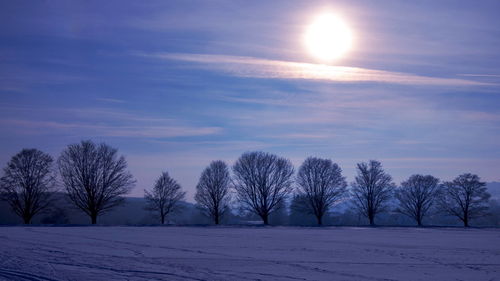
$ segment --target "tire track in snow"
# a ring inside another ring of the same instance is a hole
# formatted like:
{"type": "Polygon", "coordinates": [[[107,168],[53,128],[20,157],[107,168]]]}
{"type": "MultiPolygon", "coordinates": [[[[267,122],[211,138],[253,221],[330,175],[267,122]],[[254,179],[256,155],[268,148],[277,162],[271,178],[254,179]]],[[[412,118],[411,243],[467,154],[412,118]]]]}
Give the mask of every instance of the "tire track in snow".
{"type": "Polygon", "coordinates": [[[6,277],[10,279],[7,280],[25,280],[36,281],[40,280],[51,281],[55,281],[58,279],[54,279],[48,278],[43,276],[25,272],[26,271],[21,271],[9,270],[0,268],[0,276],[6,277]]]}

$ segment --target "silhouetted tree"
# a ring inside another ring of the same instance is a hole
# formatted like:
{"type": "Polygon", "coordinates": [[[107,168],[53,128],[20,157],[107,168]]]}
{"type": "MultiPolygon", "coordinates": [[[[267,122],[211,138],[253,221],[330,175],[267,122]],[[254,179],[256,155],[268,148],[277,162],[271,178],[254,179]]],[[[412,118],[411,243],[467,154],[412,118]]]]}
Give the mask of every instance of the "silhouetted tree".
{"type": "Polygon", "coordinates": [[[129,193],[135,182],[131,174],[126,170],[127,166],[127,162],[123,156],[118,157],[117,153],[117,149],[111,147],[104,143],[98,145],[89,140],[76,144],[71,144],[64,150],[58,160],[59,169],[61,177],[70,200],[78,208],[90,216],[92,224],[96,224],[98,216],[123,203],[123,195],[129,193]]]}
{"type": "Polygon", "coordinates": [[[418,226],[422,226],[422,219],[426,216],[433,205],[439,182],[440,180],[430,175],[425,176],[417,174],[412,176],[407,180],[401,183],[401,187],[397,189],[395,195],[399,202],[398,212],[408,216],[417,222],[418,226]]]}
{"type": "Polygon", "coordinates": [[[309,157],[303,163],[299,169],[297,176],[298,191],[300,195],[305,196],[308,211],[315,215],[318,225],[322,225],[322,219],[324,215],[334,203],[338,202],[345,194],[347,185],[345,179],[342,175],[342,170],[337,164],[328,159],[324,159],[309,157]]]}
{"type": "Polygon", "coordinates": [[[50,204],[52,194],[55,190],[55,174],[53,168],[53,160],[51,156],[37,149],[24,149],[11,158],[4,170],[4,175],[0,180],[0,193],[4,199],[8,202],[13,211],[22,218],[25,224],[29,224],[34,216],[42,212],[48,208],[50,204]]]}
{"type": "Polygon", "coordinates": [[[153,211],[158,212],[160,218],[161,224],[164,224],[166,216],[175,210],[178,206],[179,201],[183,199],[186,193],[181,191],[181,187],[174,179],[169,176],[168,172],[163,172],[161,176],[157,179],[154,187],[151,192],[145,190],[145,197],[147,204],[146,209],[153,211]]]}
{"type": "Polygon", "coordinates": [[[352,182],[352,188],[351,192],[354,199],[354,203],[360,213],[367,217],[371,225],[375,224],[375,215],[385,210],[387,207],[386,203],[390,198],[395,187],[394,183],[392,183],[392,177],[384,171],[380,162],[374,160],[370,160],[369,163],[357,163],[357,175],[353,184],[352,182]]]}
{"type": "Polygon", "coordinates": [[[233,167],[234,179],[234,187],[241,203],[249,210],[260,216],[264,224],[268,224],[269,214],[273,212],[292,190],[291,186],[294,170],[290,161],[272,154],[261,152],[247,152],[241,156],[233,167]]]}
{"type": "Polygon", "coordinates": [[[42,218],[41,222],[44,224],[68,224],[69,222],[68,214],[67,214],[66,210],[60,207],[53,207],[46,216],[42,218]]]}
{"type": "Polygon", "coordinates": [[[307,199],[304,195],[298,194],[294,194],[294,195],[290,203],[290,208],[289,223],[292,225],[311,225],[315,224],[315,216],[311,213],[307,203],[307,199]]]}
{"type": "Polygon", "coordinates": [[[489,217],[490,221],[489,225],[500,226],[500,200],[496,199],[490,199],[489,202],[489,211],[490,215],[489,217]]]}
{"type": "Polygon", "coordinates": [[[485,182],[481,182],[479,177],[477,175],[469,173],[460,175],[450,182],[445,182],[440,186],[438,199],[440,209],[449,215],[456,216],[463,222],[465,227],[468,227],[471,219],[485,215],[488,208],[488,200],[491,196],[487,191],[485,182]]]}
{"type": "Polygon", "coordinates": [[[195,196],[196,201],[206,215],[213,219],[215,224],[219,224],[221,218],[228,209],[229,205],[230,195],[229,191],[230,185],[230,179],[229,170],[226,164],[222,161],[218,160],[219,161],[213,161],[202,173],[200,177],[199,182],[196,187],[197,190],[195,196]]]}
{"type": "Polygon", "coordinates": [[[275,225],[285,225],[289,223],[289,215],[287,207],[286,200],[282,200],[275,208],[268,218],[269,223],[275,225]]]}

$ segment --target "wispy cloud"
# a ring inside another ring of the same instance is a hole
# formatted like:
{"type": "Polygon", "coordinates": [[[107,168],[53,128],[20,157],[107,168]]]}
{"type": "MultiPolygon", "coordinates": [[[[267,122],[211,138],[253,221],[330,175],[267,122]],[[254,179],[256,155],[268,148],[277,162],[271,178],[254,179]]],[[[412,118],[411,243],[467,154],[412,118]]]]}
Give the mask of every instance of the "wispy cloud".
{"type": "Polygon", "coordinates": [[[136,114],[136,113],[120,111],[114,108],[106,107],[98,107],[94,108],[77,108],[59,109],[57,110],[63,112],[66,114],[70,114],[76,117],[81,118],[114,121],[141,122],[170,124],[177,121],[172,118],[167,118],[153,117],[142,114],[136,114]]]}
{"type": "Polygon", "coordinates": [[[323,139],[330,139],[334,137],[336,137],[332,134],[319,132],[321,133],[298,133],[278,134],[267,136],[271,138],[282,139],[302,139],[306,140],[323,139]]]}
{"type": "Polygon", "coordinates": [[[102,102],[109,103],[127,103],[124,100],[111,98],[96,98],[95,100],[102,102]]]}
{"type": "Polygon", "coordinates": [[[154,139],[149,141],[150,143],[155,144],[163,144],[178,151],[188,150],[192,152],[195,150],[200,150],[200,148],[205,152],[209,151],[224,152],[232,152],[237,151],[238,153],[242,151],[251,150],[261,150],[274,145],[274,144],[268,142],[252,140],[236,140],[232,141],[224,140],[202,141],[198,140],[185,140],[181,141],[169,140],[162,140],[154,139]]]}
{"type": "Polygon", "coordinates": [[[456,115],[461,114],[467,119],[472,121],[491,122],[495,122],[497,125],[498,123],[496,122],[500,122],[500,114],[496,113],[487,112],[475,111],[458,111],[456,115]]]}
{"type": "Polygon", "coordinates": [[[143,56],[167,60],[176,60],[195,63],[201,68],[223,72],[233,76],[244,77],[272,79],[298,79],[315,80],[346,83],[372,82],[398,84],[421,85],[448,86],[460,86],[489,85],[486,83],[462,79],[423,76],[407,73],[395,72],[354,67],[336,66],[277,60],[264,59],[252,57],[221,55],[201,54],[169,53],[157,53],[155,54],[138,54],[143,56]]]}
{"type": "Polygon", "coordinates": [[[177,137],[200,136],[217,134],[221,132],[223,128],[215,127],[195,127],[170,125],[156,126],[121,126],[99,125],[93,125],[85,123],[69,123],[54,121],[40,121],[13,119],[0,120],[1,126],[14,128],[16,132],[27,134],[39,134],[61,132],[67,133],[113,137],[133,137],[168,138],[177,137]]]}
{"type": "Polygon", "coordinates": [[[492,168],[497,167],[500,163],[500,159],[490,158],[463,158],[441,157],[443,158],[435,157],[402,157],[400,158],[382,158],[383,163],[386,163],[385,167],[398,168],[413,168],[411,167],[433,168],[437,169],[442,168],[445,166],[449,166],[462,167],[464,172],[468,170],[474,170],[478,167],[483,166],[487,166],[492,168]]]}
{"type": "Polygon", "coordinates": [[[459,76],[472,77],[483,77],[496,78],[500,78],[500,74],[458,74],[459,76]]]}

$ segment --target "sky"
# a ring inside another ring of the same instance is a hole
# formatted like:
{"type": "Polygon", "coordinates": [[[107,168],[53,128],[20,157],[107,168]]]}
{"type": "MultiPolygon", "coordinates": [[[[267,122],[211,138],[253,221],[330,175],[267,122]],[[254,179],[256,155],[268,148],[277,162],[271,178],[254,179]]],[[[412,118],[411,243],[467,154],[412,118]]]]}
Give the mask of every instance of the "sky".
{"type": "Polygon", "coordinates": [[[448,181],[465,172],[477,173],[484,181],[500,181],[500,1],[182,1],[1,1],[0,6],[0,159],[1,166],[23,148],[38,148],[56,158],[67,145],[86,139],[108,143],[124,155],[137,182],[130,196],[143,196],[143,191],[152,187],[162,171],[168,171],[187,192],[187,200],[192,200],[200,172],[212,161],[220,159],[231,165],[246,151],[261,150],[289,158],[297,169],[307,156],[328,158],[339,164],[349,183],[354,180],[356,163],[377,159],[398,184],[414,173],[430,174],[448,181]],[[353,34],[352,48],[343,56],[332,62],[320,62],[305,49],[304,36],[308,26],[322,13],[333,13],[342,18],[353,34]]]}

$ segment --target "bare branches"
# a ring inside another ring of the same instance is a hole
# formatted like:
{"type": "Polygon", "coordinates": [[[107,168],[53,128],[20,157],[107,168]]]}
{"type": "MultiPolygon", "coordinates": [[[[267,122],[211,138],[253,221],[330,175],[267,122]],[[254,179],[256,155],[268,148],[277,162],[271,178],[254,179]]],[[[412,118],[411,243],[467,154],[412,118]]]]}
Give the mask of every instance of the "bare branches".
{"type": "Polygon", "coordinates": [[[465,227],[469,227],[469,221],[474,218],[479,217],[486,214],[488,207],[488,200],[490,195],[487,191],[485,182],[481,182],[479,177],[474,174],[466,173],[461,175],[460,175],[451,182],[445,182],[440,186],[439,191],[438,202],[441,210],[449,215],[455,216],[463,222],[465,227]]]}
{"type": "Polygon", "coordinates": [[[371,159],[369,163],[357,163],[357,175],[353,184],[352,182],[352,188],[351,192],[354,199],[354,203],[358,210],[369,219],[370,225],[374,225],[374,221],[376,214],[386,210],[386,202],[390,199],[393,190],[395,186],[392,182],[392,177],[384,171],[380,162],[371,159]]]}
{"type": "Polygon", "coordinates": [[[395,195],[399,202],[399,207],[397,211],[412,218],[417,222],[418,226],[421,226],[423,218],[427,215],[430,209],[433,205],[439,182],[440,180],[430,175],[425,176],[416,174],[418,175],[412,175],[408,180],[403,182],[401,187],[397,190],[395,195]]]}
{"type": "Polygon", "coordinates": [[[322,218],[332,205],[341,199],[345,193],[347,185],[345,179],[341,174],[342,170],[339,166],[328,159],[324,159],[309,157],[304,162],[299,169],[296,180],[299,188],[298,193],[305,198],[307,209],[316,216],[318,225],[322,225],[322,218]]]}
{"type": "Polygon", "coordinates": [[[128,193],[135,183],[131,174],[126,170],[127,166],[124,156],[118,157],[117,150],[103,143],[97,145],[90,141],[82,141],[81,143],[69,145],[62,153],[58,161],[60,174],[70,200],[80,209],[91,217],[92,224],[95,224],[98,216],[119,205],[123,202],[122,196],[128,193]]]}
{"type": "Polygon", "coordinates": [[[151,192],[145,190],[145,198],[147,202],[146,209],[158,212],[160,218],[161,224],[164,224],[166,216],[176,209],[174,208],[178,207],[179,201],[183,199],[186,193],[181,191],[181,186],[172,178],[171,178],[167,172],[163,172],[161,176],[156,180],[156,183],[151,192]]]}
{"type": "Polygon", "coordinates": [[[275,155],[263,152],[247,152],[241,156],[233,167],[234,177],[234,187],[241,202],[246,208],[258,215],[262,218],[264,224],[268,224],[268,218],[270,213],[276,210],[277,207],[291,191],[292,177],[294,170],[290,161],[284,158],[281,158],[275,155]]]}
{"type": "Polygon", "coordinates": [[[213,161],[202,173],[198,184],[196,187],[197,191],[195,195],[195,199],[197,203],[204,211],[206,215],[213,219],[215,224],[219,224],[221,218],[228,209],[230,197],[229,191],[230,185],[230,177],[228,167],[224,162],[219,160],[220,161],[213,161]]]}
{"type": "Polygon", "coordinates": [[[35,215],[47,209],[50,203],[51,195],[55,187],[55,174],[53,170],[53,160],[51,156],[43,152],[36,149],[24,149],[11,158],[4,170],[4,175],[0,180],[0,193],[9,204],[15,213],[22,218],[25,224],[29,224],[35,215]]]}

